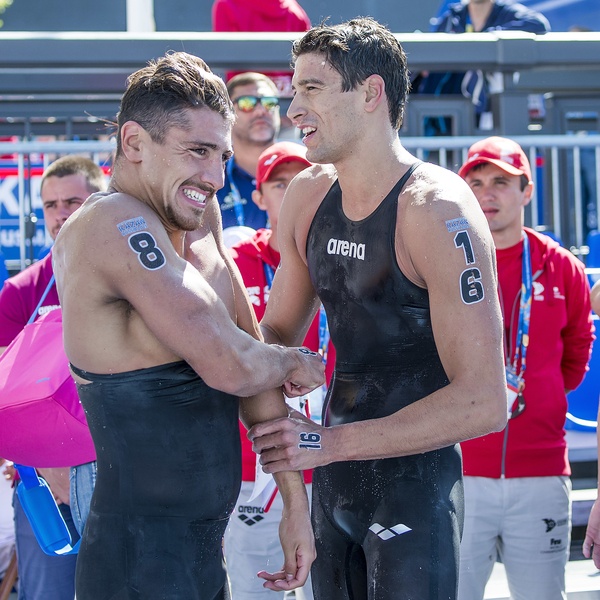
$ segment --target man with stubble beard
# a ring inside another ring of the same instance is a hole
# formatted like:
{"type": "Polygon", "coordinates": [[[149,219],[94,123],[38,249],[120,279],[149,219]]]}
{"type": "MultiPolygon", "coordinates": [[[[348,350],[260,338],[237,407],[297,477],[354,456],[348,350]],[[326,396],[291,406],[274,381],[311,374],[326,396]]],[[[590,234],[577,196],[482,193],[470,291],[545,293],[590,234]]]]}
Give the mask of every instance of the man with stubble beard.
{"type": "MultiPolygon", "coordinates": [[[[97,451],[97,480],[77,563],[76,592],[78,600],[128,598],[159,599],[229,599],[220,543],[241,485],[238,404],[246,426],[287,413],[281,387],[290,395],[300,395],[323,383],[323,366],[318,356],[303,348],[287,348],[262,344],[246,293],[222,241],[215,193],[223,184],[223,166],[230,157],[233,109],[224,85],[201,59],[182,52],[168,54],[130,76],[118,117],[117,154],[108,193],[93,195],[59,233],[54,250],[54,267],[63,314],[65,345],[97,451]],[[186,233],[194,231],[194,242],[186,244],[186,233]]],[[[281,573],[273,575],[287,591],[303,584],[315,555],[306,494],[300,473],[287,472],[277,480],[285,502],[280,533],[286,562],[281,573]]]]}

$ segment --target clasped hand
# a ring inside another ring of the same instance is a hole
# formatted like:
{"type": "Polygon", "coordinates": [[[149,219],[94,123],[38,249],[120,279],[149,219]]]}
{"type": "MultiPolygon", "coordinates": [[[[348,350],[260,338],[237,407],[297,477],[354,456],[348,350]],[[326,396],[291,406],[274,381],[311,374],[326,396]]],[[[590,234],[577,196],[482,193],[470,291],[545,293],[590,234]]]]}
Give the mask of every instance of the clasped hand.
{"type": "Polygon", "coordinates": [[[303,396],[320,386],[325,382],[325,367],[321,355],[304,347],[299,348],[288,349],[299,363],[293,374],[291,380],[285,382],[283,386],[284,392],[288,398],[303,396]]]}
{"type": "Polygon", "coordinates": [[[331,449],[330,439],[332,434],[330,429],[318,425],[296,410],[291,410],[288,418],[282,418],[258,424],[251,428],[247,435],[253,443],[253,449],[259,456],[259,461],[265,473],[275,473],[283,471],[305,470],[330,463],[331,449]]]}

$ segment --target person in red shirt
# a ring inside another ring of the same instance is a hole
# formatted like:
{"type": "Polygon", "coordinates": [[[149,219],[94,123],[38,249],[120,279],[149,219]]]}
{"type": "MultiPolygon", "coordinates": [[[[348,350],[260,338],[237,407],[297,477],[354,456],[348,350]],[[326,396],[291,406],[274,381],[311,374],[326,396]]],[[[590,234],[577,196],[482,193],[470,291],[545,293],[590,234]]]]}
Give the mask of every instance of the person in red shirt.
{"type": "MultiPolygon", "coordinates": [[[[296,0],[253,0],[249,2],[245,0],[215,0],[212,9],[212,29],[216,32],[306,32],[311,25],[308,15],[296,0]]],[[[271,78],[277,87],[281,96],[288,97],[292,95],[291,84],[292,71],[275,72],[269,71],[264,73],[271,78]]],[[[237,72],[227,73],[227,80],[234,76],[237,72]]]]}
{"type": "Polygon", "coordinates": [[[531,201],[533,186],[530,164],[521,147],[511,139],[491,136],[470,146],[467,159],[459,171],[474,193],[487,219],[496,248],[500,303],[503,313],[509,422],[504,430],[462,443],[465,499],[465,523],[461,547],[459,600],[481,600],[496,557],[500,556],[505,566],[512,598],[516,600],[560,600],[565,598],[565,568],[569,553],[571,521],[569,466],[564,427],[567,409],[566,393],[580,384],[586,372],[594,331],[590,309],[590,290],[583,263],[549,237],[524,227],[524,207],[531,201]]]}
{"type": "Polygon", "coordinates": [[[310,29],[310,20],[306,12],[296,0],[254,0],[250,2],[243,0],[215,0],[212,10],[213,31],[279,31],[302,32],[310,29]]]}
{"type": "MultiPolygon", "coordinates": [[[[261,497],[249,502],[254,487],[257,458],[247,437],[247,431],[240,422],[240,430],[242,445],[242,485],[240,494],[225,536],[224,549],[233,597],[237,600],[272,600],[278,597],[283,598],[284,594],[265,589],[255,574],[267,565],[278,569],[284,563],[279,541],[278,530],[283,505],[280,494],[276,495],[271,504],[265,507],[261,497]]],[[[278,142],[266,149],[259,158],[257,170],[256,188],[251,197],[260,209],[266,210],[272,229],[259,229],[252,238],[238,242],[230,251],[240,271],[257,319],[261,319],[265,310],[273,277],[280,261],[277,233],[278,218],[285,191],[290,181],[300,172],[312,164],[305,158],[306,148],[294,142],[278,142]]],[[[314,319],[303,344],[314,351],[326,348],[326,378],[330,380],[335,361],[333,346],[329,345],[324,312],[314,319]]],[[[309,409],[313,417],[319,420],[324,391],[317,389],[309,395],[309,409]]],[[[313,598],[309,580],[304,587],[295,590],[297,600],[309,600],[313,598]]],[[[310,494],[312,471],[305,471],[304,476],[310,494]]]]}

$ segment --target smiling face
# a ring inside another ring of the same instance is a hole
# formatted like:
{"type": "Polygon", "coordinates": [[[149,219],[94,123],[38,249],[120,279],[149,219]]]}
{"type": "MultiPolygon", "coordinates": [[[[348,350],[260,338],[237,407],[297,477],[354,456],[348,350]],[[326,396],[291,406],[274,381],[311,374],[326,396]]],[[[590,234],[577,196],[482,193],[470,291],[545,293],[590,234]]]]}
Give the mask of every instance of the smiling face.
{"type": "Polygon", "coordinates": [[[51,237],[55,239],[60,229],[69,216],[78,209],[92,192],[84,175],[80,173],[63,176],[49,176],[44,181],[40,193],[42,202],[45,225],[51,237]]]}
{"type": "Polygon", "coordinates": [[[236,86],[232,91],[231,98],[235,108],[236,120],[232,132],[234,144],[238,142],[264,147],[272,144],[280,129],[280,117],[279,106],[271,110],[265,108],[259,101],[252,111],[246,112],[242,111],[236,104],[236,100],[242,96],[273,97],[275,94],[273,89],[266,82],[259,82],[236,86]]]}
{"type": "Polygon", "coordinates": [[[522,177],[518,175],[510,175],[496,165],[489,163],[482,163],[468,172],[464,177],[477,199],[486,217],[497,247],[502,248],[509,247],[515,244],[520,240],[523,223],[523,209],[530,201],[534,184],[530,183],[522,190],[522,177]]]}
{"type": "Polygon", "coordinates": [[[292,84],[295,94],[288,110],[287,115],[301,132],[303,141],[307,148],[307,159],[314,163],[339,163],[361,140],[361,125],[363,85],[359,85],[356,90],[342,91],[342,77],[326,61],[324,55],[319,53],[308,53],[300,55],[296,61],[292,84]]]}
{"type": "Polygon", "coordinates": [[[145,197],[165,222],[172,228],[191,232],[200,225],[206,204],[213,199],[216,191],[224,185],[224,166],[232,154],[231,145],[231,123],[217,112],[207,108],[197,109],[186,109],[185,113],[188,123],[187,127],[172,126],[167,131],[162,143],[153,141],[147,132],[141,129],[140,134],[143,143],[140,179],[143,183],[145,197]]]}

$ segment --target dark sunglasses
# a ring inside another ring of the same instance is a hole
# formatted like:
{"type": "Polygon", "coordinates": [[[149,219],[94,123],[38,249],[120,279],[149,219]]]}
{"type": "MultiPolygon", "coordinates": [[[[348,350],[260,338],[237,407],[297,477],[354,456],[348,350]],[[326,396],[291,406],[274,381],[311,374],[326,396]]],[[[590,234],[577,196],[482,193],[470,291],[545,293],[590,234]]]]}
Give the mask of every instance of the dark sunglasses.
{"type": "Polygon", "coordinates": [[[268,111],[274,111],[279,105],[279,99],[276,97],[267,96],[263,97],[259,97],[252,95],[243,95],[233,100],[233,103],[238,106],[239,109],[244,112],[250,112],[255,109],[258,102],[268,111]]]}

